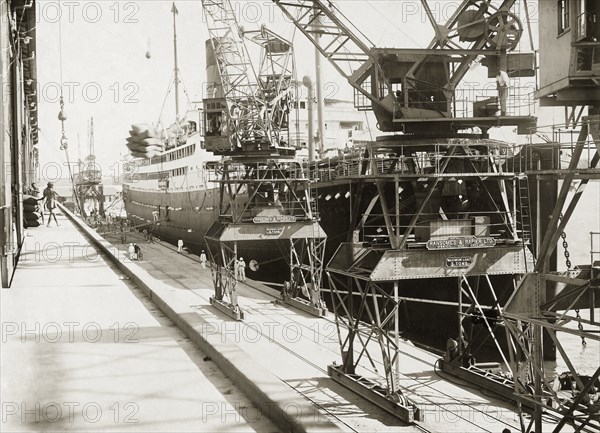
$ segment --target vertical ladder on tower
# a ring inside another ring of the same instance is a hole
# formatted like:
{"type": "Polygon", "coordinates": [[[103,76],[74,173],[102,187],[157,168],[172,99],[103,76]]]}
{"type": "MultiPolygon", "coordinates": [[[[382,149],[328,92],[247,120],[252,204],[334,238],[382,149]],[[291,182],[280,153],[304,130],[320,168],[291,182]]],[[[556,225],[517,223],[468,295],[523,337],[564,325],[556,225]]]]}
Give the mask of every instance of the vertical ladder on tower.
{"type": "Polygon", "coordinates": [[[518,220],[521,237],[524,243],[531,243],[532,237],[532,229],[530,205],[529,183],[527,175],[522,175],[518,177],[517,185],[518,183],[519,209],[519,220],[518,220]]]}

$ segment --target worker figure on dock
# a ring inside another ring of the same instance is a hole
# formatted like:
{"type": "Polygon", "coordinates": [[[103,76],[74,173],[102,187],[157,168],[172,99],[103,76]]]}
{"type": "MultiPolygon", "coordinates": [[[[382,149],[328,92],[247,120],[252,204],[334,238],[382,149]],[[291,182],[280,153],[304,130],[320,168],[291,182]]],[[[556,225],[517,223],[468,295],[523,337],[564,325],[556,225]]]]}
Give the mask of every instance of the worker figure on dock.
{"type": "Polygon", "coordinates": [[[130,243],[128,249],[129,256],[132,261],[137,259],[135,247],[133,243],[130,243]]]}
{"type": "Polygon", "coordinates": [[[507,116],[507,103],[509,91],[509,77],[507,73],[499,68],[496,78],[498,93],[500,108],[500,116],[507,116]]]}
{"type": "Polygon", "coordinates": [[[184,240],[180,239],[178,241],[178,248],[177,252],[180,254],[182,253],[183,247],[183,241],[184,240]]]}
{"type": "Polygon", "coordinates": [[[56,208],[56,201],[59,195],[55,192],[53,183],[49,182],[46,189],[44,189],[43,194],[43,199],[45,199],[45,206],[49,213],[47,227],[49,227],[52,217],[53,217],[55,222],[57,226],[59,226],[58,222],[54,213],[54,209],[56,208]]]}
{"type": "Polygon", "coordinates": [[[207,256],[206,255],[204,250],[203,249],[200,255],[200,264],[202,269],[206,269],[207,256]]]}
{"type": "Polygon", "coordinates": [[[140,260],[141,258],[141,249],[136,243],[133,244],[134,248],[135,260],[140,260]]]}
{"type": "Polygon", "coordinates": [[[237,279],[240,281],[246,281],[245,270],[246,265],[244,260],[241,256],[239,260],[237,263],[237,279]]]}

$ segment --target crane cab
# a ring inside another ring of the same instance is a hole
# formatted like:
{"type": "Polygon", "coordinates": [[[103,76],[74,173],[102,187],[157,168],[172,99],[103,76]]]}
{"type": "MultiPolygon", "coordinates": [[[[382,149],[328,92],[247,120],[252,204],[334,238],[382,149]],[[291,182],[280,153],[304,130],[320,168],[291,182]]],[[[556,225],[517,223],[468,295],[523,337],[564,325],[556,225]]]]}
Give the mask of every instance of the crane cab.
{"type": "Polygon", "coordinates": [[[231,145],[229,137],[227,133],[227,122],[228,124],[227,108],[225,98],[212,98],[203,100],[203,106],[205,130],[205,145],[207,150],[218,154],[231,151],[231,145]]]}
{"type": "Polygon", "coordinates": [[[539,2],[540,56],[540,87],[538,94],[541,106],[567,106],[600,105],[600,2],[596,0],[545,0],[539,2]]]}

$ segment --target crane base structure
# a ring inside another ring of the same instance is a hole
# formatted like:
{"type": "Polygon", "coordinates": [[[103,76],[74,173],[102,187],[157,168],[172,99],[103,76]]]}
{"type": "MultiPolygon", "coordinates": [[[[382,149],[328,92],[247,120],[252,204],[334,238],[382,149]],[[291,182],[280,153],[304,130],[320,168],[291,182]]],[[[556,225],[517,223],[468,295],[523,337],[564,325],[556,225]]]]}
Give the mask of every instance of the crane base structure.
{"type": "MultiPolygon", "coordinates": [[[[283,302],[320,317],[325,316],[326,308],[321,298],[321,283],[324,264],[325,245],[327,237],[319,223],[315,200],[311,191],[311,181],[298,161],[286,157],[252,158],[243,156],[214,164],[211,172],[215,182],[220,184],[220,219],[212,225],[205,237],[211,260],[216,266],[213,272],[215,295],[211,302],[236,320],[243,320],[243,312],[238,304],[236,286],[239,281],[246,281],[244,256],[250,259],[253,251],[268,249],[279,250],[286,261],[289,272],[282,296],[283,302]]],[[[252,259],[248,267],[254,271],[263,265],[259,261],[252,259]]]]}
{"type": "Polygon", "coordinates": [[[406,423],[410,424],[416,422],[424,421],[424,415],[418,407],[406,397],[400,393],[392,397],[386,394],[386,390],[378,385],[378,384],[358,375],[349,375],[343,372],[339,365],[333,364],[328,366],[328,373],[330,377],[338,383],[356,393],[365,397],[370,401],[389,413],[406,423]]]}
{"type": "MultiPolygon", "coordinates": [[[[561,336],[568,335],[580,337],[584,348],[587,341],[600,342],[600,324],[594,310],[600,307],[600,233],[590,232],[591,252],[590,263],[565,272],[548,271],[550,258],[589,181],[597,178],[600,159],[600,115],[595,114],[583,118],[576,144],[554,143],[559,155],[570,153],[570,158],[552,170],[541,170],[534,161],[524,165],[524,174],[530,182],[548,179],[563,181],[543,237],[538,240],[534,267],[515,280],[515,287],[509,299],[497,308],[493,316],[481,304],[481,292],[475,294],[467,287],[468,293],[459,294],[458,316],[460,325],[459,339],[449,341],[447,354],[440,362],[442,371],[489,390],[518,406],[522,432],[541,431],[544,418],[557,421],[553,432],[560,432],[567,424],[577,431],[600,432],[600,404],[594,400],[600,391],[600,367],[588,375],[582,375],[578,366],[560,341],[561,336]],[[483,321],[488,332],[487,338],[494,341],[509,374],[478,369],[464,340],[465,330],[474,316],[483,321]],[[556,377],[545,368],[543,355],[548,347],[553,347],[568,370],[556,377]],[[505,344],[500,344],[496,328],[504,329],[505,344]],[[579,310],[589,309],[589,319],[581,318],[579,310]],[[462,305],[463,294],[469,299],[462,305]],[[584,154],[589,156],[587,161],[583,159],[584,154]]],[[[564,250],[568,268],[571,267],[568,251],[564,250]]]]}
{"type": "Polygon", "coordinates": [[[292,297],[282,292],[281,299],[279,302],[280,305],[286,305],[303,311],[311,315],[318,317],[326,317],[328,311],[326,307],[322,306],[318,306],[312,305],[309,301],[302,299],[292,297]]]}
{"type": "Polygon", "coordinates": [[[236,304],[228,303],[222,299],[220,300],[214,297],[210,297],[210,302],[214,307],[222,313],[233,319],[237,321],[243,321],[245,317],[242,309],[236,304]]]}
{"type": "Polygon", "coordinates": [[[405,422],[417,422],[421,415],[403,392],[403,354],[400,348],[412,305],[458,305],[458,299],[449,292],[448,298],[435,291],[437,286],[455,287],[462,292],[483,290],[485,281],[499,289],[499,300],[487,299],[479,305],[487,312],[494,310],[509,297],[515,279],[533,269],[534,262],[530,247],[532,230],[524,202],[528,202],[528,196],[518,194],[520,181],[516,170],[523,162],[522,149],[515,149],[512,144],[467,135],[453,138],[430,138],[403,136],[382,137],[368,146],[363,158],[358,162],[349,195],[355,198],[350,214],[352,228],[347,242],[342,242],[326,266],[327,284],[340,340],[341,363],[329,368],[330,375],[345,386],[379,405],[405,422]],[[376,192],[372,198],[362,201],[361,196],[374,187],[376,192]],[[423,290],[423,279],[430,281],[430,290],[423,290]]]}

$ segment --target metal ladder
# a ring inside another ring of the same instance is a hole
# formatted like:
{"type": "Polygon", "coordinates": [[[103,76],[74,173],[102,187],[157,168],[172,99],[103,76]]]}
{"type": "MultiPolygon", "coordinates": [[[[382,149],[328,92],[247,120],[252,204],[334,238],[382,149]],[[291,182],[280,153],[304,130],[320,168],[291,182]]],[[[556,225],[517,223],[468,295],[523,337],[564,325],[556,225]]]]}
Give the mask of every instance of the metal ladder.
{"type": "Polygon", "coordinates": [[[518,178],[517,182],[518,186],[519,206],[519,219],[521,235],[524,243],[530,243],[532,239],[532,228],[530,206],[529,187],[528,178],[526,175],[518,178]]]}

